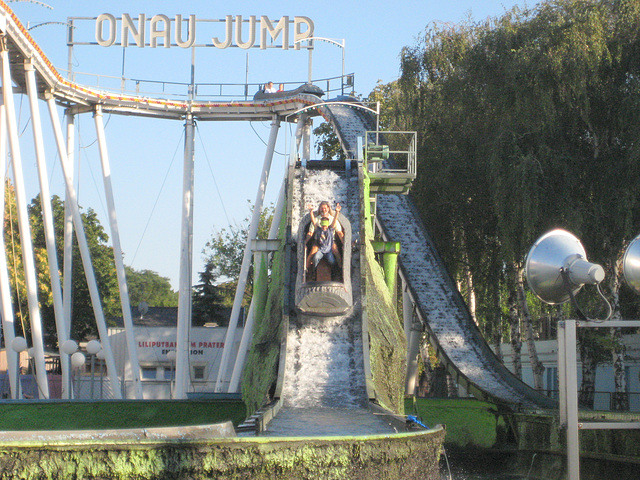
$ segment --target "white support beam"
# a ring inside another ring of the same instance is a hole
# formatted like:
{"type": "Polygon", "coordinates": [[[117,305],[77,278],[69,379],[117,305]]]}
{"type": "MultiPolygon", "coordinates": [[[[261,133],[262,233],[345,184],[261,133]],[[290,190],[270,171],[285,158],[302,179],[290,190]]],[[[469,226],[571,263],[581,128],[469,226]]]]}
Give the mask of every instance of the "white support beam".
{"type": "Polygon", "coordinates": [[[105,361],[107,372],[113,391],[114,398],[118,399],[122,398],[121,384],[118,376],[116,366],[108,336],[108,332],[96,280],[84,227],[72,178],[64,160],[67,158],[66,145],[62,132],[60,120],[57,114],[54,97],[49,94],[47,101],[51,121],[53,128],[64,177],[68,202],[72,211],[74,227],[89,291],[92,305],[101,342],[105,356],[105,361]]]}
{"type": "Polygon", "coordinates": [[[11,151],[15,193],[21,242],[23,261],[25,272],[25,285],[26,289],[32,340],[34,351],[34,360],[36,372],[36,377],[40,398],[49,399],[49,392],[44,355],[44,347],[41,317],[39,308],[37,291],[38,287],[31,233],[28,216],[26,196],[17,123],[15,115],[15,109],[8,51],[3,46],[1,54],[2,60],[2,81],[3,99],[6,110],[7,125],[9,141],[11,151]]]}
{"type": "MultiPolygon", "coordinates": [[[[215,392],[222,392],[227,370],[229,365],[231,355],[234,348],[235,336],[240,310],[241,304],[246,286],[251,260],[251,246],[248,240],[244,250],[242,263],[230,319],[225,338],[225,342],[215,388],[215,392]]],[[[263,165],[261,177],[255,202],[252,217],[248,234],[248,239],[256,238],[258,228],[261,215],[263,202],[267,185],[280,122],[278,117],[274,115],[271,125],[271,130],[263,165]]]]}
{"type": "Polygon", "coordinates": [[[105,193],[109,217],[109,221],[115,261],[125,332],[132,375],[134,394],[136,399],[143,399],[137,349],[134,334],[134,328],[132,318],[122,250],[115,206],[106,138],[101,107],[97,105],[95,109],[94,119],[99,147],[105,193]]]}
{"type": "Polygon", "coordinates": [[[192,232],[193,218],[194,174],[194,156],[195,126],[193,116],[189,113],[186,118],[185,131],[185,142],[183,168],[183,186],[182,209],[179,291],[175,380],[175,393],[174,398],[182,399],[186,397],[190,375],[188,358],[189,354],[189,333],[191,325],[192,285],[192,250],[193,236],[192,232]]]}
{"type": "MultiPolygon", "coordinates": [[[[14,315],[11,298],[11,290],[6,256],[5,241],[4,222],[1,222],[0,231],[0,306],[2,314],[2,328],[5,345],[11,345],[15,335],[14,315]]],[[[6,177],[5,177],[7,154],[7,146],[6,109],[0,95],[0,183],[2,186],[2,195],[0,195],[0,212],[5,212],[5,191],[6,177]]],[[[7,360],[11,394],[11,399],[18,399],[20,394],[18,383],[19,354],[11,348],[5,348],[7,360]]]]}
{"type": "MultiPolygon", "coordinates": [[[[63,269],[63,304],[65,315],[65,320],[67,331],[67,337],[70,337],[71,329],[72,310],[73,258],[73,217],[69,199],[65,192],[65,202],[64,211],[65,215],[64,232],[63,269]]],[[[74,145],[75,115],[71,111],[67,109],[66,114],[66,124],[67,136],[66,140],[67,150],[67,157],[60,162],[66,162],[68,172],[72,179],[74,175],[74,156],[75,149],[74,145]]]]}
{"type": "MultiPolygon", "coordinates": [[[[64,312],[62,291],[55,240],[54,221],[48,179],[48,172],[45,154],[41,120],[39,108],[35,71],[33,64],[28,60],[24,64],[28,97],[29,101],[33,134],[36,156],[45,239],[54,309],[54,315],[59,347],[68,339],[66,324],[66,317],[64,312]]],[[[59,350],[62,378],[62,399],[72,398],[69,390],[70,368],[70,356],[59,350]]]]}

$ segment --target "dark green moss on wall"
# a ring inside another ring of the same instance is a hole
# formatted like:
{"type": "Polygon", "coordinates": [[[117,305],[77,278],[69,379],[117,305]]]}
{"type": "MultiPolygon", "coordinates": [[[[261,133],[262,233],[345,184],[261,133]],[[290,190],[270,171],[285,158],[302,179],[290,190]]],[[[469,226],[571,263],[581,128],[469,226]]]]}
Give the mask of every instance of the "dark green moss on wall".
{"type": "MultiPolygon", "coordinates": [[[[285,257],[286,245],[284,241],[279,251],[273,253],[271,268],[271,277],[269,283],[266,305],[257,307],[252,342],[243,373],[242,386],[242,394],[247,410],[247,415],[251,414],[267,403],[272,400],[271,392],[277,380],[283,317],[283,302],[285,275],[285,257]]],[[[285,238],[286,216],[283,214],[278,238],[285,238]]]]}
{"type": "MultiPolygon", "coordinates": [[[[371,373],[371,378],[375,392],[376,401],[385,408],[397,414],[404,414],[404,396],[406,369],[406,340],[402,323],[399,318],[393,300],[385,282],[383,269],[376,260],[374,252],[370,242],[373,238],[373,231],[370,221],[364,221],[364,272],[362,272],[363,284],[363,310],[368,328],[369,344],[369,358],[371,373]]],[[[363,189],[362,198],[369,199],[368,180],[365,175],[363,183],[363,189]]],[[[365,219],[370,217],[368,202],[364,202],[364,215],[365,219]]]]}
{"type": "Polygon", "coordinates": [[[212,441],[164,443],[119,444],[105,443],[40,447],[0,447],[0,478],[41,479],[211,479],[314,479],[345,479],[354,480],[419,478],[429,480],[439,480],[438,463],[444,430],[419,434],[402,434],[390,437],[346,438],[311,438],[302,440],[270,439],[224,439],[212,441]]]}

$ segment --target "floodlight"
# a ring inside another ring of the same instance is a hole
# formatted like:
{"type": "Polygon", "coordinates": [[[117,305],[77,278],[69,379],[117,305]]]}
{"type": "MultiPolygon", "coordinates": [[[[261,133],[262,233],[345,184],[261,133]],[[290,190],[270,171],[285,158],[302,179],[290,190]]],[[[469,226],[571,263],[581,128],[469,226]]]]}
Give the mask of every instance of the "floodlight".
{"type": "Polygon", "coordinates": [[[629,287],[631,287],[635,292],[640,294],[640,234],[630,243],[623,257],[623,271],[625,280],[629,287]]]}
{"type": "Polygon", "coordinates": [[[573,234],[560,229],[556,229],[545,234],[534,243],[527,256],[525,267],[527,281],[532,291],[544,302],[550,304],[561,304],[571,300],[572,296],[576,294],[584,284],[598,285],[604,278],[604,270],[600,265],[587,262],[586,253],[581,243],[573,234]]]}

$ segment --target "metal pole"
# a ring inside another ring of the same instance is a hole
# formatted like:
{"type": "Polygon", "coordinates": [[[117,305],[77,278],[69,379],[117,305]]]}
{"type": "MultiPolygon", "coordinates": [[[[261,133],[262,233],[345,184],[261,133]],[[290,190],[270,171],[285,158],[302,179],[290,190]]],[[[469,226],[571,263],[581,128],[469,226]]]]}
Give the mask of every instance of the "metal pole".
{"type": "MultiPolygon", "coordinates": [[[[40,396],[46,399],[50,398],[44,356],[44,348],[41,318],[39,308],[37,291],[38,287],[30,225],[28,215],[20,148],[16,119],[8,51],[3,42],[1,55],[2,59],[2,80],[3,100],[6,107],[8,132],[12,158],[12,167],[15,185],[16,203],[18,214],[18,220],[25,273],[25,282],[35,358],[36,376],[40,396]]],[[[3,37],[2,42],[7,41],[3,37]]]]}
{"type": "Polygon", "coordinates": [[[271,130],[263,165],[261,177],[256,198],[244,253],[239,277],[230,319],[225,338],[225,343],[216,382],[215,391],[219,393],[223,391],[222,383],[226,376],[226,371],[229,364],[231,353],[234,347],[235,333],[238,321],[242,299],[243,298],[251,261],[251,245],[250,240],[256,238],[258,228],[265,194],[279,127],[280,125],[280,120],[275,114],[271,124],[271,130]]]}
{"type": "Polygon", "coordinates": [[[59,119],[56,112],[54,96],[48,96],[47,101],[50,116],[55,136],[65,181],[66,190],[73,216],[73,220],[77,239],[94,313],[101,342],[104,350],[107,369],[115,399],[122,399],[121,387],[109,339],[108,332],[99,294],[97,283],[82,219],[77,201],[77,197],[71,176],[68,171],[66,162],[62,161],[67,155],[59,119]]]}
{"type": "Polygon", "coordinates": [[[109,215],[109,219],[117,276],[127,344],[132,373],[133,386],[136,399],[142,399],[142,389],[136,344],[134,336],[134,328],[131,315],[131,309],[122,252],[111,179],[110,164],[108,156],[101,105],[96,105],[94,117],[101,161],[105,193],[109,215]]]}
{"type": "MultiPolygon", "coordinates": [[[[54,314],[59,347],[67,340],[67,332],[58,262],[57,252],[55,243],[54,220],[51,203],[51,197],[48,182],[48,173],[45,156],[41,119],[38,104],[35,70],[31,60],[27,60],[24,65],[31,117],[36,156],[38,174],[41,196],[41,202],[46,246],[49,269],[54,310],[54,314]]],[[[59,350],[63,384],[62,398],[69,398],[69,392],[66,388],[68,377],[70,373],[70,367],[67,357],[59,350]]]]}
{"type": "Polygon", "coordinates": [[[579,463],[579,435],[578,410],[577,383],[576,320],[565,320],[566,332],[566,341],[565,345],[566,365],[567,413],[567,454],[568,480],[579,480],[580,476],[579,463]]]}
{"type": "Polygon", "coordinates": [[[182,222],[181,235],[180,273],[179,286],[179,297],[176,352],[175,398],[180,399],[186,398],[187,382],[189,375],[188,359],[189,351],[189,333],[191,322],[191,313],[192,241],[193,194],[194,146],[195,137],[194,132],[194,122],[193,115],[189,113],[186,118],[185,131],[185,141],[183,171],[182,222]]]}

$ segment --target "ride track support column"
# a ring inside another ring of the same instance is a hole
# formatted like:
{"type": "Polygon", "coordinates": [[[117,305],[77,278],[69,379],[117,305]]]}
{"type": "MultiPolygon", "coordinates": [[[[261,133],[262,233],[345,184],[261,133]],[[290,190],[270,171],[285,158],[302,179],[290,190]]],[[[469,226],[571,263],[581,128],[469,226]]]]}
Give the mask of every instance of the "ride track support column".
{"type": "Polygon", "coordinates": [[[45,155],[40,112],[38,106],[38,99],[35,70],[30,58],[24,64],[28,98],[30,107],[32,125],[41,198],[41,203],[47,255],[49,266],[56,330],[57,330],[62,379],[62,399],[72,398],[68,389],[70,376],[70,365],[69,356],[60,351],[60,347],[67,339],[66,317],[63,306],[63,297],[55,242],[54,223],[48,179],[48,173],[45,155]]]}
{"type": "Polygon", "coordinates": [[[400,242],[386,241],[372,241],[371,243],[375,253],[382,253],[383,267],[385,281],[394,302],[395,303],[397,296],[398,256],[400,252],[400,242]]]}
{"type": "MultiPolygon", "coordinates": [[[[234,348],[235,335],[241,304],[246,286],[251,260],[251,242],[247,241],[244,251],[240,272],[230,319],[225,338],[225,343],[216,382],[215,392],[223,392],[223,386],[231,355],[234,348]]],[[[274,114],[271,126],[270,135],[265,156],[259,185],[248,234],[247,239],[251,239],[256,238],[264,199],[280,123],[279,117],[274,114]]]]}
{"type": "MultiPolygon", "coordinates": [[[[240,380],[252,338],[255,319],[254,313],[255,307],[254,297],[252,296],[246,323],[244,329],[230,381],[228,392],[235,393],[240,391],[240,380]]],[[[286,181],[283,181],[277,201],[268,236],[268,241],[276,241],[280,223],[285,206],[285,189],[286,181]]],[[[258,280],[259,274],[262,268],[264,255],[254,253],[254,293],[258,280]]],[[[280,244],[274,244],[275,250],[265,249],[269,252],[274,252],[280,244]]],[[[264,260],[268,266],[270,254],[264,260]]],[[[259,251],[254,248],[254,252],[259,251]]]]}
{"type": "MultiPolygon", "coordinates": [[[[2,315],[2,329],[5,345],[11,345],[15,335],[14,315],[11,298],[11,290],[6,257],[4,223],[3,221],[0,231],[0,304],[2,315]]],[[[6,169],[7,151],[7,145],[6,110],[1,95],[0,97],[0,183],[2,186],[2,195],[0,195],[0,211],[5,212],[5,197],[4,192],[6,181],[5,173],[6,169]]],[[[19,399],[19,383],[18,379],[19,359],[19,353],[11,348],[5,348],[8,369],[11,394],[12,399],[19,399]]]]}
{"type": "Polygon", "coordinates": [[[175,399],[185,399],[188,387],[188,380],[190,376],[189,361],[189,336],[191,321],[191,311],[192,301],[191,294],[193,226],[194,168],[194,159],[195,125],[193,116],[190,112],[186,117],[185,128],[185,141],[183,171],[183,185],[180,258],[179,295],[176,354],[175,381],[175,399]]]}
{"type": "Polygon", "coordinates": [[[124,264],[114,199],[111,178],[110,166],[103,120],[102,107],[96,104],[94,118],[100,154],[105,194],[109,217],[109,221],[117,275],[125,333],[128,349],[135,399],[143,399],[137,350],[134,335],[135,330],[133,325],[124,264]]]}
{"type": "Polygon", "coordinates": [[[118,376],[112,349],[109,341],[107,328],[90,252],[73,182],[67,163],[66,143],[63,137],[60,121],[58,117],[54,98],[51,93],[47,93],[46,98],[50,117],[53,128],[65,182],[66,194],[71,210],[83,267],[88,287],[93,310],[101,342],[105,356],[105,361],[114,399],[122,399],[121,383],[118,376]]]}
{"type": "Polygon", "coordinates": [[[2,79],[3,101],[6,108],[7,127],[12,159],[12,166],[20,235],[25,276],[25,285],[26,289],[32,340],[35,355],[34,359],[39,396],[45,399],[49,399],[49,392],[44,355],[44,347],[41,317],[39,308],[37,291],[38,287],[31,233],[29,224],[19,139],[18,135],[9,58],[9,53],[6,47],[6,36],[0,37],[1,46],[2,79]]]}
{"type": "MultiPolygon", "coordinates": [[[[73,216],[70,201],[65,192],[64,216],[65,214],[64,231],[63,275],[63,309],[65,313],[66,333],[69,338],[71,334],[73,268],[73,216]]],[[[75,150],[74,145],[75,116],[69,108],[65,111],[67,136],[66,139],[67,157],[65,160],[69,174],[73,179],[74,171],[74,154],[75,150]]]]}

